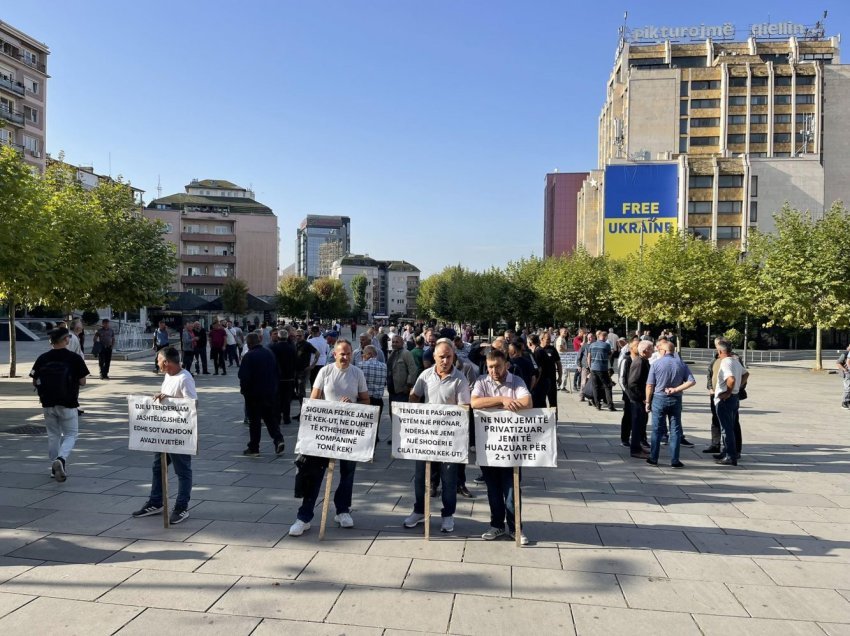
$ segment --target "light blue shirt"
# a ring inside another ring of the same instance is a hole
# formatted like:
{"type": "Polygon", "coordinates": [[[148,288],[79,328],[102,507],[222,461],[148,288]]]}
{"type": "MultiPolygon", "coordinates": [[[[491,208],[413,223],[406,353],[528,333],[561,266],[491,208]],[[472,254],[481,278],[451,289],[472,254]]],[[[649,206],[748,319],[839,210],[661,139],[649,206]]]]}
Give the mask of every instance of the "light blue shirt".
{"type": "MultiPolygon", "coordinates": [[[[668,353],[658,359],[655,363],[651,365],[647,381],[647,385],[653,385],[654,389],[653,391],[654,395],[664,395],[667,388],[675,388],[686,382],[695,382],[694,377],[685,363],[678,357],[668,353]]],[[[679,394],[675,397],[682,397],[679,394]]]]}

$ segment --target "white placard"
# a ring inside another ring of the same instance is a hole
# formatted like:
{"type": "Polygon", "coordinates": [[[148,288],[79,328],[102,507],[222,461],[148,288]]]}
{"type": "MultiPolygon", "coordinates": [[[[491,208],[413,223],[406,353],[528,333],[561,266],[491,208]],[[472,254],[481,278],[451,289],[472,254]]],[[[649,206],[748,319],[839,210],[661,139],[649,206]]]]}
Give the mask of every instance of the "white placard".
{"type": "Polygon", "coordinates": [[[392,456],[401,459],[457,463],[468,463],[469,419],[468,409],[457,405],[450,405],[392,402],[392,456]]]}
{"type": "Polygon", "coordinates": [[[559,355],[563,372],[577,368],[578,352],[560,352],[559,355]]]}
{"type": "Polygon", "coordinates": [[[502,467],[524,466],[531,467],[557,467],[557,440],[556,429],[557,421],[554,408],[538,408],[515,412],[504,410],[474,410],[476,438],[476,457],[479,466],[502,467]]]}
{"type": "Polygon", "coordinates": [[[379,406],[318,400],[305,399],[300,414],[300,423],[295,450],[296,454],[364,462],[372,461],[377,430],[379,406]]]}
{"type": "Polygon", "coordinates": [[[168,397],[156,402],[152,396],[131,395],[127,396],[129,416],[129,449],[133,450],[196,455],[198,446],[197,425],[197,408],[195,399],[174,398],[168,397]]]}

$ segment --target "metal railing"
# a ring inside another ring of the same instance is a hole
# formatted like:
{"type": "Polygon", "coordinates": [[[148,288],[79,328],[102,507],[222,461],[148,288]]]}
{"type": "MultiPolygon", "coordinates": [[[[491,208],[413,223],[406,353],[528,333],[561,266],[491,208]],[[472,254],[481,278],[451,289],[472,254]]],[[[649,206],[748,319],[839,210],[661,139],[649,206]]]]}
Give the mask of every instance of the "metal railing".
{"type": "Polygon", "coordinates": [[[22,113],[16,111],[12,111],[6,108],[0,107],[0,118],[4,119],[13,123],[23,126],[24,124],[24,117],[22,113]]]}
{"type": "Polygon", "coordinates": [[[22,96],[26,95],[25,94],[25,86],[20,82],[15,81],[8,77],[4,76],[0,76],[0,87],[5,88],[22,96]]]}
{"type": "MultiPolygon", "coordinates": [[[[787,350],[779,349],[775,350],[746,350],[746,360],[748,364],[766,364],[816,359],[816,350],[797,349],[787,350]]],[[[683,359],[702,362],[707,362],[713,359],[715,353],[715,349],[691,348],[681,348],[680,353],[683,359]]],[[[840,352],[829,349],[823,349],[823,357],[827,359],[832,356],[837,357],[840,352]]],[[[744,352],[740,350],[735,351],[743,357],[744,352]]]]}

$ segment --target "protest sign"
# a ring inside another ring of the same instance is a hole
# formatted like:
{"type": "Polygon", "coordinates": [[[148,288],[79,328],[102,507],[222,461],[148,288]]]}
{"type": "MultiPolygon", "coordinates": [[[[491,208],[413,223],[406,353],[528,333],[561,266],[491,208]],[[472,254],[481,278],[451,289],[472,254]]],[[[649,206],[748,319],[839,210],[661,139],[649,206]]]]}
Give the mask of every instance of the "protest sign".
{"type": "Polygon", "coordinates": [[[305,399],[302,406],[297,441],[295,449],[296,454],[364,462],[372,461],[377,430],[379,407],[355,403],[347,403],[305,399]]]}
{"type": "Polygon", "coordinates": [[[559,355],[563,372],[576,369],[577,365],[578,353],[576,352],[560,352],[559,355]]]}
{"type": "Polygon", "coordinates": [[[557,453],[556,417],[554,408],[531,409],[514,412],[507,410],[474,410],[476,438],[477,460],[479,466],[502,467],[524,466],[531,467],[556,467],[557,453]]]}
{"type": "Polygon", "coordinates": [[[394,402],[392,408],[392,457],[402,459],[456,463],[468,463],[469,420],[468,409],[455,405],[394,402]]]}
{"type": "Polygon", "coordinates": [[[133,450],[196,455],[198,446],[196,401],[192,399],[166,397],[156,401],[151,396],[131,395],[127,396],[129,416],[129,449],[133,450]]]}

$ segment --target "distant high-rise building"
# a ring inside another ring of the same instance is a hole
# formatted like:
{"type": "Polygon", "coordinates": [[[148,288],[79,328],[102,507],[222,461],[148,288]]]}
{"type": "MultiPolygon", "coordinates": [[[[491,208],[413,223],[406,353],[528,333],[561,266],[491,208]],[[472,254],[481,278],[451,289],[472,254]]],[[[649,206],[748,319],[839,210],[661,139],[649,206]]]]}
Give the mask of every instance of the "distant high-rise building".
{"type": "Polygon", "coordinates": [[[319,245],[319,265],[318,276],[321,278],[329,277],[334,262],[346,255],[343,246],[342,240],[330,240],[319,245]]]}
{"type": "Polygon", "coordinates": [[[46,59],[50,52],[47,46],[0,20],[0,125],[0,145],[11,145],[22,153],[26,162],[36,166],[43,171],[45,167],[46,127],[46,84],[48,77],[46,69],[46,59]]]}
{"type": "Polygon", "coordinates": [[[312,279],[322,276],[320,272],[320,249],[323,244],[330,242],[339,242],[343,255],[350,253],[350,218],[345,216],[308,215],[301,223],[297,231],[296,250],[296,261],[297,275],[312,279]]]}
{"type": "Polygon", "coordinates": [[[572,253],[576,248],[577,225],[577,194],[581,190],[582,184],[588,176],[588,172],[574,173],[562,173],[557,172],[547,174],[544,195],[544,256],[549,257],[572,253]]]}

